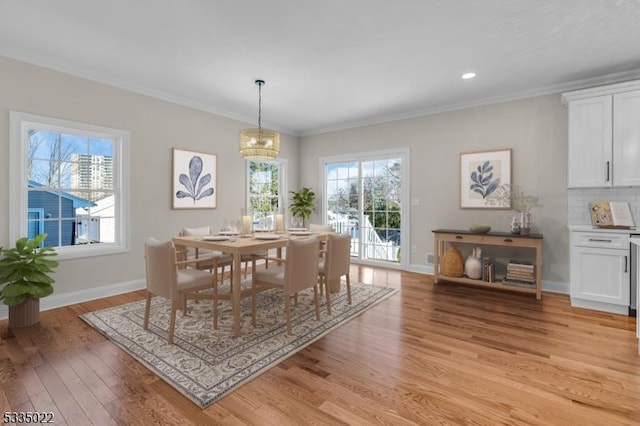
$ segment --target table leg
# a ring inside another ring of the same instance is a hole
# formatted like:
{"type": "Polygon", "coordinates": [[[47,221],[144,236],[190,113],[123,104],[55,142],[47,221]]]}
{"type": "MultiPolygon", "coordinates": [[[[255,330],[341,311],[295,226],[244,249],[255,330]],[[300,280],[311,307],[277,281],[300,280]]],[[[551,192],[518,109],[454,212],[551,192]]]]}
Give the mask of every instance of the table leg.
{"type": "Polygon", "coordinates": [[[440,253],[440,244],[439,239],[437,235],[434,235],[434,246],[433,269],[433,281],[436,285],[438,282],[439,265],[440,259],[439,261],[440,253]]]}
{"type": "Polygon", "coordinates": [[[232,288],[232,299],[233,321],[233,326],[234,334],[236,337],[240,335],[241,331],[240,323],[241,313],[241,304],[240,306],[241,298],[241,254],[234,254],[233,257],[232,288]]]}

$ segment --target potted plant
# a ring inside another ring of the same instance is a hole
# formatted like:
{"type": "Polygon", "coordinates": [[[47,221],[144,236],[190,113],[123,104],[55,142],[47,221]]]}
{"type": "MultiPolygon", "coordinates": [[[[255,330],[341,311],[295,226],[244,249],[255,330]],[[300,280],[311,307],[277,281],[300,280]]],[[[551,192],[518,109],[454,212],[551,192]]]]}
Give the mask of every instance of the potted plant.
{"type": "Polygon", "coordinates": [[[39,299],[53,293],[53,285],[54,281],[49,274],[58,266],[58,262],[50,258],[57,255],[53,247],[40,247],[47,237],[47,233],[43,233],[30,240],[24,237],[17,240],[14,248],[0,249],[0,301],[9,306],[9,328],[25,327],[37,323],[39,319],[39,299]]]}
{"type": "Polygon", "coordinates": [[[294,218],[298,218],[304,226],[304,220],[310,218],[311,214],[315,208],[315,194],[309,187],[304,187],[297,191],[290,191],[290,194],[292,194],[291,201],[289,208],[294,218]]]}

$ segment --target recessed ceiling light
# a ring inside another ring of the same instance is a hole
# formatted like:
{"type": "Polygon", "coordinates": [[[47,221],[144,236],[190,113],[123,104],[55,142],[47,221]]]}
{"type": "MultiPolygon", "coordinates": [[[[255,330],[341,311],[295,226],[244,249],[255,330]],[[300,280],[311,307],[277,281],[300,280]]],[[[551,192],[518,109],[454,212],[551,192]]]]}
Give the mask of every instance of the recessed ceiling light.
{"type": "Polygon", "coordinates": [[[462,79],[471,79],[475,77],[476,77],[476,73],[472,72],[469,72],[462,75],[462,79]]]}

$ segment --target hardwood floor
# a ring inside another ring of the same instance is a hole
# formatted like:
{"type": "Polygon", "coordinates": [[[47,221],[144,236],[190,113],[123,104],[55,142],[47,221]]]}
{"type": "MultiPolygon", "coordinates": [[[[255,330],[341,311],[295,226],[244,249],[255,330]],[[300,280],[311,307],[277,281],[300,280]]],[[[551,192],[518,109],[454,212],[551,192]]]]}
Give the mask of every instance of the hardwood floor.
{"type": "MultiPolygon", "coordinates": [[[[92,424],[267,425],[338,424],[361,425],[377,424],[398,425],[466,424],[489,425],[640,425],[640,370],[634,318],[571,308],[567,296],[547,293],[537,302],[534,297],[444,283],[433,285],[430,276],[374,268],[352,266],[352,280],[398,287],[399,292],[209,407],[203,411],[78,318],[81,313],[140,299],[142,291],[42,312],[40,325],[16,330],[14,338],[3,338],[0,343],[0,408],[4,411],[54,412],[54,424],[83,425],[92,424]]],[[[0,323],[0,332],[6,333],[6,321],[0,323]]]]}

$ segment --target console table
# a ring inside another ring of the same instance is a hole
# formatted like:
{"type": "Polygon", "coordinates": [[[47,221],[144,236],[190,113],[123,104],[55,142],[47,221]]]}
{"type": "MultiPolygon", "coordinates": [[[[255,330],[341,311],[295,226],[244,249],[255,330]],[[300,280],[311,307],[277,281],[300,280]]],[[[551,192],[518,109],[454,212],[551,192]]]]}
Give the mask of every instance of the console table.
{"type": "Polygon", "coordinates": [[[437,229],[432,231],[434,236],[434,284],[440,280],[468,284],[485,287],[503,289],[518,292],[535,294],[537,300],[541,300],[542,260],[542,234],[523,235],[500,232],[477,233],[466,230],[444,229],[437,229]],[[533,260],[535,265],[535,287],[521,287],[504,284],[500,281],[491,282],[465,277],[454,277],[446,276],[441,273],[440,260],[447,244],[470,244],[482,246],[486,245],[508,247],[529,248],[535,251],[535,256],[533,260]]]}

